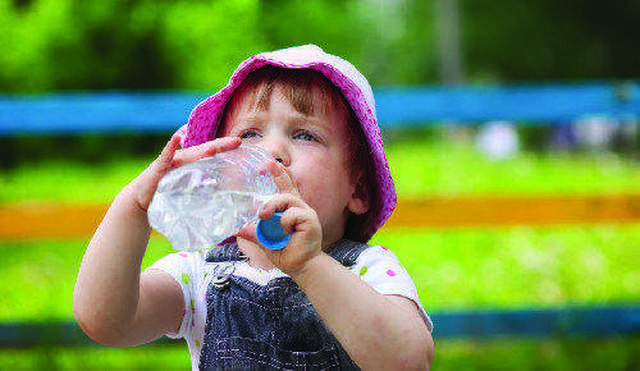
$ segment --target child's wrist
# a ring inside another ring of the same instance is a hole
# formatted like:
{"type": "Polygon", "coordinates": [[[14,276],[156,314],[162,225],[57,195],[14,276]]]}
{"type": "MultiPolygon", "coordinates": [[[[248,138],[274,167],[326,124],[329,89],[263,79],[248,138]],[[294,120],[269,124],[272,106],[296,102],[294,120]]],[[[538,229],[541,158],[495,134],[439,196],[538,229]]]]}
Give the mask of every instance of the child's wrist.
{"type": "Polygon", "coordinates": [[[135,187],[134,183],[130,183],[119,193],[114,201],[114,205],[118,205],[118,207],[122,208],[127,214],[131,216],[139,219],[143,219],[148,223],[147,213],[146,209],[142,207],[138,201],[135,187]]]}
{"type": "Polygon", "coordinates": [[[307,281],[322,271],[323,265],[327,263],[326,259],[332,259],[325,253],[320,251],[320,252],[308,260],[297,270],[293,272],[288,273],[294,281],[298,282],[299,285],[303,286],[303,282],[307,281]]]}

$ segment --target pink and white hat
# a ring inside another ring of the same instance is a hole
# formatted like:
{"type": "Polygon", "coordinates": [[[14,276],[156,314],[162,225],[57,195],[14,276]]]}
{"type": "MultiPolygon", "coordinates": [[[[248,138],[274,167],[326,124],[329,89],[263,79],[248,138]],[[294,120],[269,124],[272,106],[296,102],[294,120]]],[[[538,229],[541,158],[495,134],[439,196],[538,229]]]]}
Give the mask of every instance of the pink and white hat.
{"type": "Polygon", "coordinates": [[[232,75],[227,86],[214,95],[207,98],[192,111],[187,125],[179,130],[181,137],[181,143],[184,148],[200,144],[214,139],[225,108],[233,93],[250,73],[266,65],[292,69],[311,69],[318,70],[340,90],[358,118],[367,141],[374,166],[379,191],[377,196],[380,207],[379,215],[374,218],[375,222],[366,239],[368,240],[387,220],[396,206],[397,198],[394,183],[390,173],[377,120],[373,92],[366,78],[350,63],[336,56],[326,53],[317,45],[304,45],[255,55],[242,62],[232,75]]]}

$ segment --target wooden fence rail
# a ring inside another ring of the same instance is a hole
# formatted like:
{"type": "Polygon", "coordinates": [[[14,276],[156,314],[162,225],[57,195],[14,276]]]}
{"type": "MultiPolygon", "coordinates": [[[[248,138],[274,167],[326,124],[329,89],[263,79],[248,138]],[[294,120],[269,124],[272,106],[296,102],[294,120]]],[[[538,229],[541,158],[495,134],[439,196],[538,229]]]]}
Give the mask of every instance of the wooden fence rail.
{"type": "MultiPolygon", "coordinates": [[[[477,226],[536,225],[603,223],[620,223],[640,221],[640,194],[580,196],[480,197],[447,197],[416,200],[400,200],[397,208],[385,227],[443,228],[477,226]]],[[[90,236],[96,228],[108,207],[104,204],[86,205],[38,203],[21,203],[23,204],[0,205],[0,240],[23,240],[53,238],[73,238],[90,236]]]]}
{"type": "MultiPolygon", "coordinates": [[[[434,325],[434,335],[435,340],[453,338],[482,339],[505,338],[535,338],[588,337],[609,338],[619,336],[628,336],[640,334],[640,306],[595,307],[555,308],[540,310],[502,310],[480,311],[457,311],[430,315],[434,325]]],[[[82,331],[75,322],[67,321],[63,322],[41,323],[18,322],[10,323],[0,323],[0,348],[24,348],[48,346],[79,346],[96,345],[82,331]]],[[[153,344],[182,344],[184,342],[162,338],[153,344]]]]}
{"type": "MultiPolygon", "coordinates": [[[[606,115],[610,117],[628,117],[640,114],[640,81],[614,82],[598,82],[567,84],[506,85],[428,86],[379,88],[375,90],[376,107],[380,124],[383,128],[418,125],[439,121],[482,122],[490,120],[513,120],[523,122],[536,122],[551,125],[590,115],[606,115]]],[[[210,93],[174,91],[140,92],[114,91],[94,91],[90,92],[56,92],[40,95],[0,94],[0,136],[25,135],[42,135],[80,133],[104,133],[121,131],[172,132],[185,123],[191,110],[210,93]]]]}

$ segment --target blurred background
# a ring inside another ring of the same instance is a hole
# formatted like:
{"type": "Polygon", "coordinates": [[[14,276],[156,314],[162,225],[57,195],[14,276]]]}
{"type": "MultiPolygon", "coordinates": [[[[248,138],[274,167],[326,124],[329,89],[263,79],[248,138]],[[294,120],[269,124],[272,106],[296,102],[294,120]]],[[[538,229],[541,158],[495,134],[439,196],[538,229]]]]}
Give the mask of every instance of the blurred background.
{"type": "MultiPolygon", "coordinates": [[[[68,369],[107,368],[189,368],[186,344],[164,341],[133,349],[114,349],[92,344],[73,324],[72,293],[79,264],[88,241],[113,197],[147,166],[199,101],[224,86],[235,67],[248,56],[263,51],[311,43],[352,62],[373,85],[388,158],[400,197],[397,211],[373,240],[395,252],[414,278],[422,301],[435,323],[436,369],[601,369],[628,370],[640,368],[640,168],[640,54],[638,50],[640,2],[635,0],[603,1],[356,0],[326,1],[237,0],[219,1],[114,0],[106,1],[38,0],[0,0],[0,321],[0,368],[68,369]]],[[[143,268],[172,250],[163,236],[153,234],[143,268]]]]}

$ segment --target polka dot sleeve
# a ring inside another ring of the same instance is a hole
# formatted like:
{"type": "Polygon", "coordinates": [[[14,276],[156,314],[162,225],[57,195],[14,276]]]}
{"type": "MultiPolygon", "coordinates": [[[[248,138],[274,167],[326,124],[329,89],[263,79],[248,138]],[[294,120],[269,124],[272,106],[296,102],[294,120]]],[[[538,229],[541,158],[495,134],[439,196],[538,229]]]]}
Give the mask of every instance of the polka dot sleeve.
{"type": "Polygon", "coordinates": [[[204,262],[199,252],[193,253],[180,252],[167,255],[151,265],[147,270],[154,269],[161,270],[171,275],[180,286],[183,292],[185,308],[181,325],[177,333],[173,334],[167,334],[166,336],[172,338],[186,338],[191,334],[187,333],[192,329],[191,323],[193,323],[195,313],[191,309],[196,298],[197,290],[199,286],[200,272],[204,262]]]}
{"type": "Polygon", "coordinates": [[[420,315],[428,327],[429,331],[433,331],[433,325],[429,317],[423,307],[418,296],[417,290],[411,277],[395,255],[391,251],[384,247],[380,246],[372,246],[361,253],[356,262],[350,269],[355,274],[359,275],[362,280],[366,282],[377,291],[385,295],[398,295],[409,299],[414,302],[418,309],[420,315]]]}

